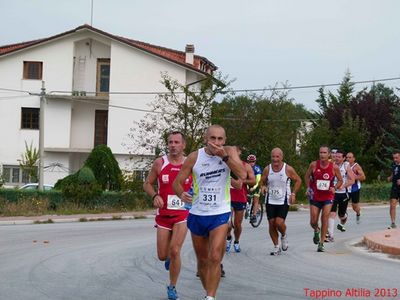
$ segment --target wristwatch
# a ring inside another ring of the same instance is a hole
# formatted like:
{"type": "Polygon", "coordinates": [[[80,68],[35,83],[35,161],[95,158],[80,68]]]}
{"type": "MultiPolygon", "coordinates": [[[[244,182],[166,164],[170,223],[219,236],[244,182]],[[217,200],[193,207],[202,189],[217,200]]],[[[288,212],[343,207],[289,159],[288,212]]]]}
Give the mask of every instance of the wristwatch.
{"type": "Polygon", "coordinates": [[[229,158],[229,155],[224,156],[222,157],[222,161],[227,162],[229,158]]]}

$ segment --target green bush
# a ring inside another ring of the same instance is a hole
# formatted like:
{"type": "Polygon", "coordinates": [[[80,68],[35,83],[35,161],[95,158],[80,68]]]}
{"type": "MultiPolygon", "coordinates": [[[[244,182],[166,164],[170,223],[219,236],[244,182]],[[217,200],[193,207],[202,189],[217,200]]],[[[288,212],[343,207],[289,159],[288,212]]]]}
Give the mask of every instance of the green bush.
{"type": "Polygon", "coordinates": [[[0,215],[7,216],[20,216],[52,214],[62,214],[95,213],[106,212],[123,211],[142,210],[151,208],[152,204],[148,196],[141,189],[127,192],[115,192],[117,191],[102,192],[98,185],[95,193],[91,192],[91,188],[83,185],[75,185],[71,184],[66,186],[66,193],[69,197],[65,196],[62,191],[56,190],[40,192],[35,190],[0,189],[0,215]],[[86,200],[77,202],[77,198],[86,200]]]}
{"type": "Polygon", "coordinates": [[[64,186],[62,192],[66,200],[79,206],[92,208],[95,206],[96,200],[102,194],[102,190],[100,185],[96,182],[89,183],[72,183],[68,185],[64,186]]]}
{"type": "Polygon", "coordinates": [[[64,187],[74,183],[77,183],[78,181],[78,173],[75,173],[58,180],[55,185],[54,188],[57,190],[63,190],[64,187]]]}
{"type": "Polygon", "coordinates": [[[375,183],[367,184],[363,184],[361,188],[360,197],[360,201],[363,202],[384,201],[388,201],[390,197],[390,195],[391,183],[383,182],[373,182],[375,183]]]}
{"type": "Polygon", "coordinates": [[[56,210],[63,202],[63,197],[61,192],[55,190],[49,191],[45,191],[41,192],[37,190],[29,190],[7,189],[0,189],[0,215],[34,215],[47,214],[49,210],[52,211],[56,210]]]}
{"type": "Polygon", "coordinates": [[[90,167],[84,166],[83,168],[79,170],[77,178],[79,180],[77,180],[79,184],[87,184],[91,183],[96,182],[96,179],[93,172],[90,167]]]}
{"type": "Polygon", "coordinates": [[[103,190],[120,190],[121,186],[122,178],[122,173],[116,160],[110,148],[105,145],[97,145],[92,151],[86,161],[84,165],[91,168],[97,181],[101,186],[103,190]]]}

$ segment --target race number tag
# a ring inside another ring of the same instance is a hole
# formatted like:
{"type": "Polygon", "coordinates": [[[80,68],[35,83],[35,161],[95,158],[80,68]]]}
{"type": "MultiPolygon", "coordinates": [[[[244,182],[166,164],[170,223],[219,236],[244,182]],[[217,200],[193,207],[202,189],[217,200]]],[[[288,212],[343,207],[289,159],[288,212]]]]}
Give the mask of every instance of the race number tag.
{"type": "Polygon", "coordinates": [[[330,181],[328,180],[317,180],[317,183],[316,184],[317,190],[326,191],[328,191],[330,187],[330,181]]]}
{"type": "Polygon", "coordinates": [[[269,189],[269,195],[273,198],[279,198],[283,196],[283,190],[281,188],[273,187],[269,189]]]}
{"type": "Polygon", "coordinates": [[[167,204],[167,208],[173,210],[185,210],[184,205],[184,203],[178,196],[174,195],[168,195],[167,204]]]}
{"type": "Polygon", "coordinates": [[[217,187],[204,187],[199,189],[199,199],[198,201],[200,209],[206,211],[213,208],[218,206],[219,200],[218,202],[218,198],[220,194],[221,188],[217,187]]]}

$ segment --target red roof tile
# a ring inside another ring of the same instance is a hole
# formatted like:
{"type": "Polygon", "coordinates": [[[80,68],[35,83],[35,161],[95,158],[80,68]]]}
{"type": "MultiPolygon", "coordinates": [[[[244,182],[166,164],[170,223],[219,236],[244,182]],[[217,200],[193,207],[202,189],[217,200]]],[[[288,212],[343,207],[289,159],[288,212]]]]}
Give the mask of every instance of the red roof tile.
{"type": "Polygon", "coordinates": [[[147,52],[184,66],[202,73],[212,74],[217,68],[214,64],[205,57],[194,55],[194,61],[193,65],[185,63],[185,52],[167,48],[131,39],[110,34],[86,24],[74,29],[63,33],[46,38],[14,44],[2,46],[0,46],[0,56],[37,45],[78,31],[84,29],[90,30],[117,40],[124,43],[147,52]]]}

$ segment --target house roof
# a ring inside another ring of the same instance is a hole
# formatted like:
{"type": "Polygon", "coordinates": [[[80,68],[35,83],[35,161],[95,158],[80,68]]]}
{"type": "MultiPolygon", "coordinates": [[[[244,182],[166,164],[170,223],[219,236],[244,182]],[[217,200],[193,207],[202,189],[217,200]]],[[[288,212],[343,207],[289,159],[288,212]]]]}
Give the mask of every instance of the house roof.
{"type": "Polygon", "coordinates": [[[183,66],[185,67],[204,74],[209,74],[218,69],[213,63],[203,56],[195,55],[193,65],[189,64],[185,62],[185,52],[151,44],[136,40],[111,34],[86,24],[69,31],[45,38],[13,44],[0,46],[0,57],[7,54],[45,43],[64,36],[72,34],[81,30],[89,30],[108,37],[123,43],[129,46],[136,48],[165,59],[183,66]]]}

